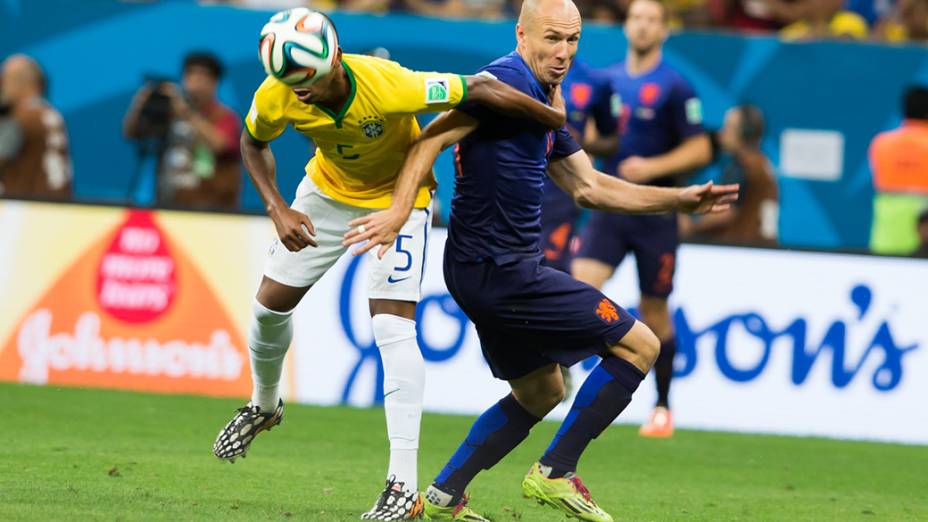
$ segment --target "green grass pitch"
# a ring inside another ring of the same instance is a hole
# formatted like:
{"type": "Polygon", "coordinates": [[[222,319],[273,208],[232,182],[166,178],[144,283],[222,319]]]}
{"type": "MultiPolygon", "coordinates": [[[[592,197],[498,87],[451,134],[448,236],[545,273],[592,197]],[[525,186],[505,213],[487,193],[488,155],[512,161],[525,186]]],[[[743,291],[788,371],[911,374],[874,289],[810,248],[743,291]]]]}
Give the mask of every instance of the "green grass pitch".
{"type": "MultiPolygon", "coordinates": [[[[379,493],[388,456],[383,414],[377,409],[325,408],[287,405],[283,425],[257,438],[247,458],[230,465],[212,458],[210,444],[239,401],[2,384],[0,390],[0,520],[70,521],[75,520],[291,520],[328,521],[357,520],[379,493]]],[[[928,447],[682,431],[669,441],[640,439],[632,426],[615,426],[593,442],[580,464],[579,472],[602,507],[622,521],[700,520],[817,521],[928,520],[928,447]]],[[[558,424],[545,422],[534,429],[528,440],[495,468],[478,476],[470,488],[472,506],[497,521],[565,521],[559,513],[520,498],[520,478],[553,436],[558,424]]],[[[420,488],[429,482],[469,429],[472,417],[428,415],[423,419],[420,464],[420,488]]]]}

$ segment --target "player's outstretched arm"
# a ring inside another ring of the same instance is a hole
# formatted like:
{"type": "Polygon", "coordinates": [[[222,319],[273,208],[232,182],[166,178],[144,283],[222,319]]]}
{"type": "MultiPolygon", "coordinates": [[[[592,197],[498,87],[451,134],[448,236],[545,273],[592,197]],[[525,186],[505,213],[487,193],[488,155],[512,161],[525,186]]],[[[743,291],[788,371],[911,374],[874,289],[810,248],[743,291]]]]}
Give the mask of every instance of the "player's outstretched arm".
{"type": "Polygon", "coordinates": [[[660,213],[671,211],[680,211],[690,213],[722,212],[728,210],[738,197],[739,185],[724,185],[716,186],[710,183],[682,188],[668,188],[638,185],[605,174],[595,170],[587,154],[581,150],[569,156],[551,163],[548,172],[552,179],[582,206],[594,209],[622,213],[637,214],[660,213]]]}
{"type": "Polygon", "coordinates": [[[391,205],[388,209],[370,214],[349,222],[351,229],[344,236],[343,245],[347,246],[365,241],[369,242],[353,252],[354,255],[360,255],[378,246],[378,257],[381,258],[390,248],[413,209],[419,188],[431,174],[434,162],[442,150],[459,141],[477,128],[478,122],[461,111],[453,110],[441,114],[427,126],[410,147],[397,179],[391,205]]]}
{"type": "Polygon", "coordinates": [[[537,121],[551,129],[558,129],[566,124],[566,109],[558,91],[554,94],[551,106],[544,104],[503,82],[491,77],[482,75],[464,76],[467,86],[467,101],[475,102],[486,106],[500,113],[515,117],[531,119],[537,121]]]}
{"type": "Polygon", "coordinates": [[[618,165],[618,173],[625,179],[634,183],[644,183],[664,177],[687,173],[703,167],[710,163],[712,158],[712,148],[710,140],[707,134],[703,133],[689,138],[668,153],[657,156],[645,158],[634,156],[627,158],[618,165]]]}
{"type": "Polygon", "coordinates": [[[314,228],[308,216],[289,207],[281,196],[276,184],[276,162],[268,143],[258,141],[251,137],[246,130],[242,133],[240,144],[242,157],[250,178],[256,187],[266,207],[267,213],[274,223],[281,242],[289,251],[298,251],[308,246],[318,246],[312,237],[316,234],[314,228]]]}

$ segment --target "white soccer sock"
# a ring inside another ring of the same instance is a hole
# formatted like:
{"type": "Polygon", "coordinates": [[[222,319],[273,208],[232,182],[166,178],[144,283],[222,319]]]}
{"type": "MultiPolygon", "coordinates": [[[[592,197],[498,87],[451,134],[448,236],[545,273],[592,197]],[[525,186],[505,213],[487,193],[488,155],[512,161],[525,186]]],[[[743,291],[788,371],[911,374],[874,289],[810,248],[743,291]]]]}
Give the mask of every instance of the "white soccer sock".
{"type": "Polygon", "coordinates": [[[388,314],[378,314],[372,318],[374,335],[384,365],[384,405],[390,449],[390,460],[388,474],[395,476],[397,481],[405,483],[405,488],[410,491],[417,491],[417,455],[425,378],[424,360],[416,340],[416,325],[415,321],[388,314]]]}
{"type": "Polygon", "coordinates": [[[279,398],[279,384],[285,356],[291,342],[293,334],[291,312],[277,312],[267,308],[256,300],[253,304],[254,315],[249,332],[249,350],[253,384],[252,403],[258,406],[263,412],[273,411],[277,406],[279,398]]]}

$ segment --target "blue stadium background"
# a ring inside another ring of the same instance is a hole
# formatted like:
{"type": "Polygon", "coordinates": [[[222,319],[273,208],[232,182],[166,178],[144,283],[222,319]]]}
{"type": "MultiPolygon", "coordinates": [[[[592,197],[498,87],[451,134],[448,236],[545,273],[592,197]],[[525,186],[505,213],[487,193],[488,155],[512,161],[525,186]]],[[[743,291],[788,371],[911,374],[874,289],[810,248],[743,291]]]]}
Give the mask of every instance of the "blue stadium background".
{"type": "MultiPolygon", "coordinates": [[[[763,147],[777,165],[779,136],[784,128],[840,130],[845,136],[844,173],[839,181],[829,182],[780,177],[781,199],[780,237],[785,246],[852,249],[866,248],[869,240],[872,191],[866,147],[877,132],[895,126],[900,119],[898,98],[905,87],[914,82],[928,83],[928,53],[916,47],[892,48],[867,44],[821,43],[787,44],[770,37],[686,33],[673,36],[667,47],[667,59],[691,79],[704,102],[708,127],[719,127],[725,110],[738,102],[754,102],[767,112],[769,128],[763,147]]],[[[221,100],[243,114],[263,74],[256,59],[256,33],[270,13],[222,7],[202,7],[189,2],[131,4],[106,1],[0,0],[0,56],[22,51],[36,57],[50,75],[50,99],[63,112],[70,133],[75,172],[76,198],[120,202],[130,195],[137,205],[152,201],[152,178],[130,191],[129,182],[138,161],[134,146],[121,137],[121,120],[133,94],[146,74],[178,77],[182,55],[193,49],[208,49],[221,57],[228,68],[220,93],[221,100]]],[[[380,16],[335,13],[334,17],[347,52],[363,52],[383,45],[406,67],[468,73],[514,47],[513,22],[456,22],[398,15],[380,16]]],[[[619,28],[585,27],[580,57],[597,67],[621,60],[625,45],[619,28]]],[[[296,189],[310,144],[292,131],[275,143],[283,192],[287,198],[296,189]]],[[[453,180],[450,161],[444,157],[437,166],[443,212],[447,212],[453,180]]],[[[242,197],[245,210],[261,211],[260,199],[248,183],[242,197]]]]}

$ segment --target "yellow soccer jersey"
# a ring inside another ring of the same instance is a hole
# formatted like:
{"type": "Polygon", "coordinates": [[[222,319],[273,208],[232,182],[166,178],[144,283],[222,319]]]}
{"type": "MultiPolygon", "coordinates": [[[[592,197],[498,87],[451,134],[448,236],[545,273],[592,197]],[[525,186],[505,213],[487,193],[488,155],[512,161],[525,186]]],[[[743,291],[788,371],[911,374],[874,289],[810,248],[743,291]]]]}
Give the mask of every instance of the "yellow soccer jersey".
{"type": "MultiPolygon", "coordinates": [[[[318,151],[306,166],[306,173],[323,192],[338,201],[363,208],[387,208],[390,204],[396,179],[411,142],[421,132],[414,114],[448,110],[462,102],[466,96],[466,80],[458,75],[411,71],[394,62],[373,57],[345,54],[342,61],[351,84],[351,93],[340,113],[335,114],[320,106],[304,104],[298,100],[290,87],[268,76],[258,89],[246,119],[246,128],[253,138],[262,141],[270,141],[278,137],[289,124],[314,141],[318,151]]],[[[415,202],[417,208],[427,207],[430,200],[430,187],[422,187],[415,202]]]]}

